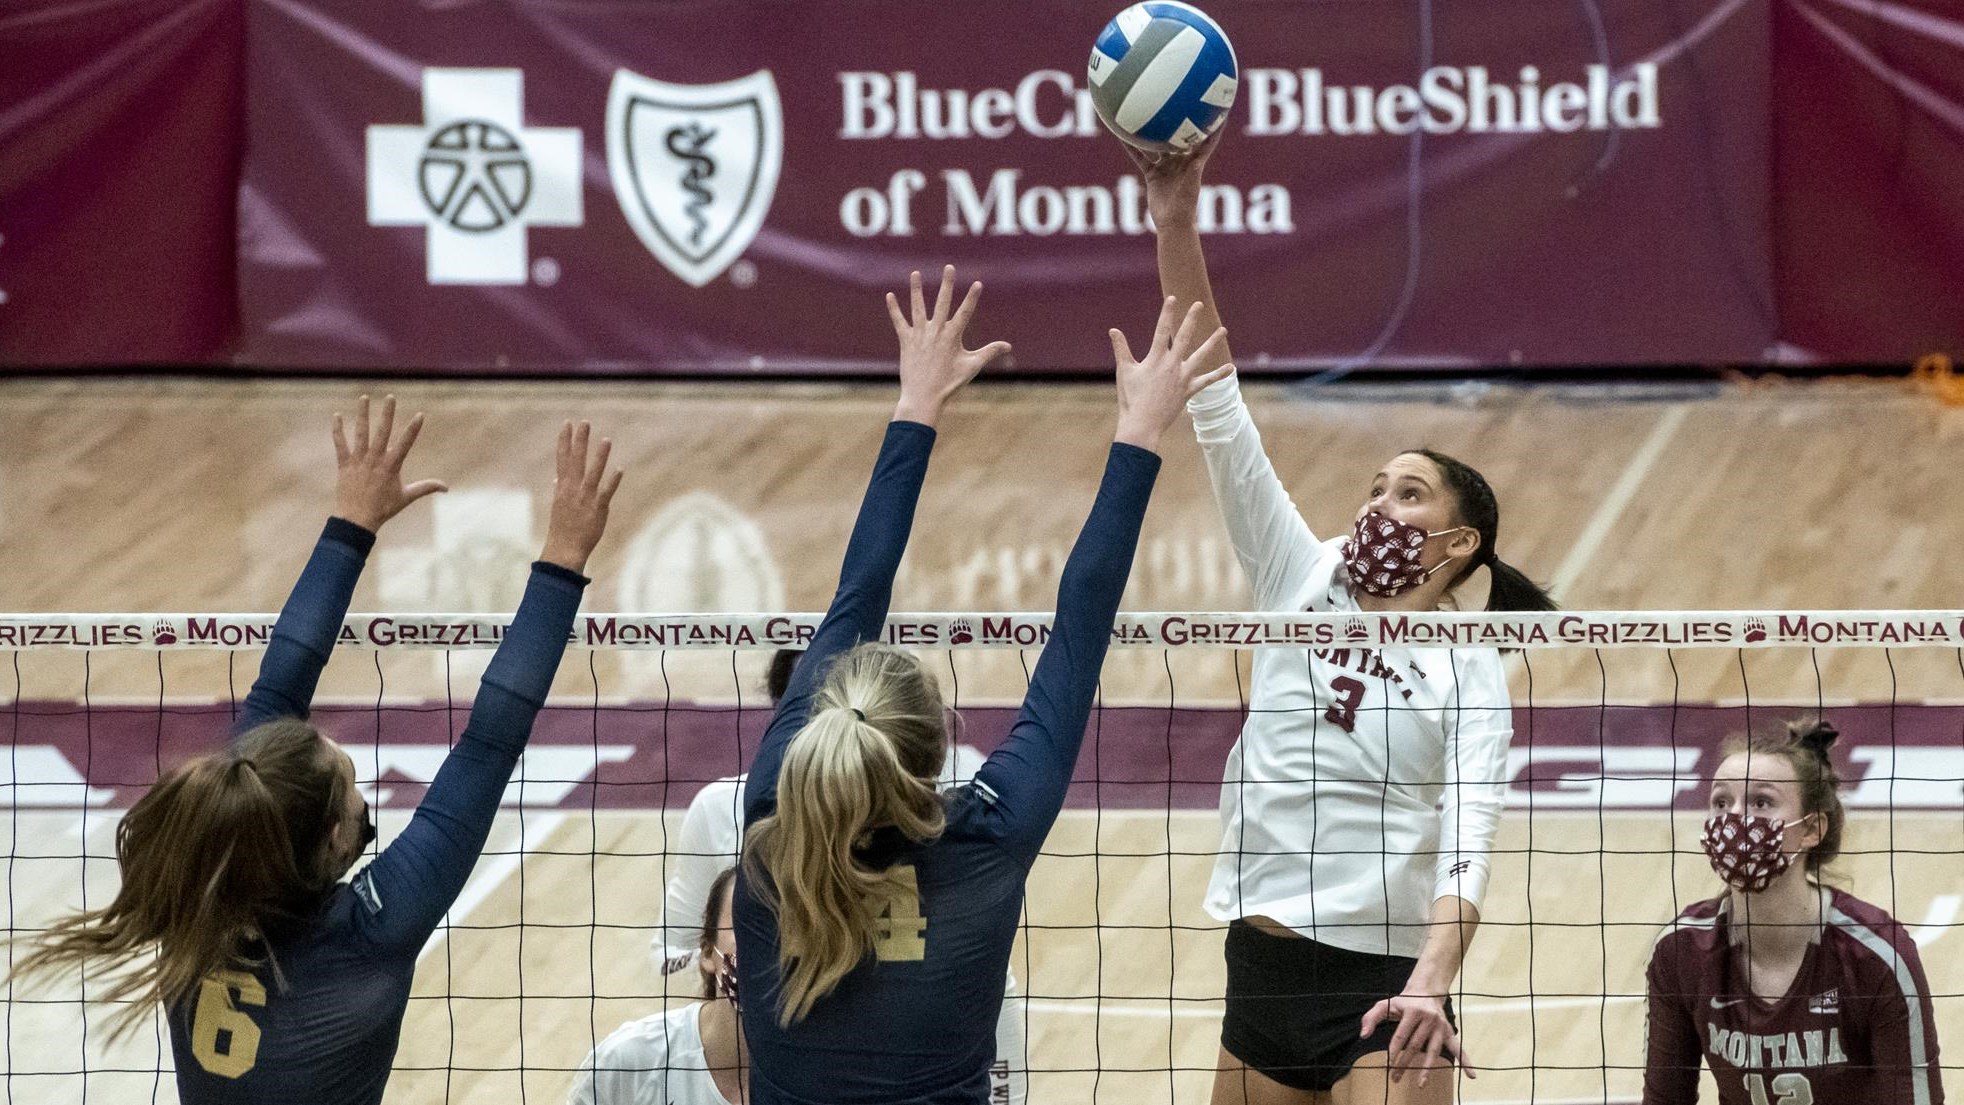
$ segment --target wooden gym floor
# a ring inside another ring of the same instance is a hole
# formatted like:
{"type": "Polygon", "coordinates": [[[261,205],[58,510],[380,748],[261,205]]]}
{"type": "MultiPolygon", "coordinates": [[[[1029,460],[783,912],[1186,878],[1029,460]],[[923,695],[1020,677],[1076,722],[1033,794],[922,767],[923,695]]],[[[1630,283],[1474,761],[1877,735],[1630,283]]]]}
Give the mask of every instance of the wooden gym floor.
{"type": "MultiPolygon", "coordinates": [[[[1278,469],[1319,535],[1346,525],[1380,461],[1401,447],[1430,444],[1483,468],[1502,499],[1501,552],[1581,609],[1956,608],[1964,516],[1954,482],[1964,462],[1964,416],[1888,385],[1860,383],[1668,392],[1629,402],[1552,389],[1338,389],[1312,398],[1254,385],[1249,395],[1278,469]]],[[[552,432],[561,416],[593,417],[628,470],[609,539],[595,559],[587,610],[811,610],[823,605],[892,396],[888,389],[815,385],[471,384],[394,387],[431,418],[411,474],[448,478],[453,494],[390,525],[354,603],[357,610],[510,610],[544,529],[552,432]]],[[[11,612],[276,610],[333,499],[326,416],[361,389],[341,382],[0,382],[0,608],[11,612]]],[[[557,1101],[592,1038],[661,1004],[646,943],[660,881],[649,873],[680,813],[530,811],[505,815],[445,938],[425,953],[390,1102],[557,1101]]],[[[1590,811],[1511,813],[1501,831],[1487,921],[1463,979],[1463,1023],[1483,1076],[1462,1088],[1466,1101],[1617,1101],[1640,1082],[1642,969],[1655,928],[1714,883],[1696,849],[1696,815],[1590,811]]],[[[1220,931],[1198,908],[1216,832],[1211,810],[1067,811],[1030,883],[1029,935],[1018,947],[1036,1102],[1203,1100],[1218,1031],[1220,931]]],[[[1094,488],[1112,418],[1106,388],[980,387],[947,419],[895,600],[897,610],[1049,609],[1059,569],[1094,488]]],[[[1731,655],[1635,652],[1532,656],[1538,703],[1713,701],[1964,701],[1956,655],[1838,649],[1817,674],[1804,654],[1731,655]]],[[[1852,826],[1844,883],[1918,928],[1935,993],[1964,996],[1957,923],[1964,817],[1942,811],[1863,815],[1852,826]]],[[[1126,605],[1130,609],[1241,609],[1248,602],[1187,431],[1175,426],[1126,605]]],[[[113,813],[7,809],[8,911],[18,929],[114,891],[113,813]]],[[[84,1051],[74,1007],[61,989],[6,1004],[4,1102],[81,1102],[84,1080],[32,1073],[81,1069],[84,1051]]],[[[105,1053],[97,1019],[88,1028],[88,1101],[175,1100],[151,1029],[105,1053]]],[[[1223,655],[1176,654],[1172,676],[1181,704],[1235,704],[1246,667],[1223,655]]],[[[154,656],[96,653],[87,680],[97,702],[156,700],[154,656]]],[[[1161,653],[1128,653],[1107,668],[1106,701],[1165,702],[1168,674],[1161,653]]],[[[992,652],[964,659],[963,702],[1012,702],[1022,689],[1022,657],[992,652]]],[[[79,654],[21,653],[23,697],[80,697],[79,654]]],[[[172,655],[167,697],[209,702],[228,693],[220,654],[172,655]]],[[[610,697],[642,698],[663,684],[644,658],[601,655],[592,667],[610,697]]],[[[727,694],[730,656],[672,657],[665,677],[707,699],[727,694]]],[[[445,671],[431,656],[390,657],[390,696],[439,696],[445,671]]],[[[366,656],[332,666],[322,701],[374,701],[374,673],[366,656]]],[[[1964,1037],[1964,997],[1938,1000],[1939,1029],[1954,1055],[1964,1037]]],[[[583,653],[564,665],[558,692],[576,700],[595,692],[583,653]]],[[[1513,661],[1517,700],[1526,701],[1525,666],[1513,661]]],[[[762,657],[741,657],[746,686],[762,657]]]]}

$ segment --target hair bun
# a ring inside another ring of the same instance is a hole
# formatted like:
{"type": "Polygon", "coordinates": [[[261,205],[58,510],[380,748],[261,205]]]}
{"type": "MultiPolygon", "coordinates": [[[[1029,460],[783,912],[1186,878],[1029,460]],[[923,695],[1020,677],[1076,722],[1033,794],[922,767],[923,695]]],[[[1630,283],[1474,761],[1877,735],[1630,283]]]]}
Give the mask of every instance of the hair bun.
{"type": "Polygon", "coordinates": [[[1828,759],[1828,751],[1840,735],[1838,729],[1826,719],[1817,719],[1812,722],[1789,722],[1788,727],[1791,740],[1796,744],[1813,752],[1824,760],[1828,759]]]}

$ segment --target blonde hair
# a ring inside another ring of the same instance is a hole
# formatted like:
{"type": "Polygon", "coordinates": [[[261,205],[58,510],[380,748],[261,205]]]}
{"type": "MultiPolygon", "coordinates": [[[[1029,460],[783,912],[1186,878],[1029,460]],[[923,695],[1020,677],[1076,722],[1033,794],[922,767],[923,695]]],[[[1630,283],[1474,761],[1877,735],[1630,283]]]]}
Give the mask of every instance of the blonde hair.
{"type": "Polygon", "coordinates": [[[744,860],[751,870],[751,885],[779,918],[780,1026],[797,1023],[873,950],[875,922],[891,886],[891,875],[863,864],[854,853],[877,828],[891,826],[916,843],[936,839],[945,828],[945,811],[935,785],[944,759],[944,712],[938,686],[910,653],[869,642],[840,655],[825,674],[804,728],[790,740],[779,775],[775,814],[757,821],[747,833],[744,860]]]}
{"type": "Polygon", "coordinates": [[[305,920],[340,875],[329,837],[338,821],[341,788],[329,746],[311,725],[291,717],[260,725],[238,738],[229,749],[194,759],[163,776],[131,809],[117,828],[120,889],[108,906],[59,918],[46,931],[26,938],[33,950],[16,965],[10,977],[35,976],[74,966],[115,977],[94,1000],[129,1003],[111,1018],[113,1041],[149,1015],[149,999],[174,1009],[189,999],[201,980],[218,970],[252,971],[270,961],[264,943],[271,932],[305,920]]]}

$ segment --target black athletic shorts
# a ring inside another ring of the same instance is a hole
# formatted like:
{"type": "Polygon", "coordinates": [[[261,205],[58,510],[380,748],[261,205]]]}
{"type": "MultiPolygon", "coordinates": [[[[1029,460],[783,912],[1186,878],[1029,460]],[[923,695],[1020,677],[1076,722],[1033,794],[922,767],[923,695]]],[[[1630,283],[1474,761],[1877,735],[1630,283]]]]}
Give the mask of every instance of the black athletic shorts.
{"type": "MultiPolygon", "coordinates": [[[[1285,1086],[1308,1091],[1326,1091],[1347,1074],[1357,1059],[1368,1053],[1388,1050],[1397,1023],[1386,1020],[1369,1038],[1360,1038],[1361,1019],[1375,1003],[1401,993],[1416,964],[1416,959],[1351,951],[1307,939],[1271,935],[1239,919],[1230,924],[1225,946],[1227,971],[1226,1010],[1222,1033],[1222,1047],[1247,1066],[1285,1086]]],[[[1454,1019],[1449,998],[1445,1013],[1454,1019]]]]}

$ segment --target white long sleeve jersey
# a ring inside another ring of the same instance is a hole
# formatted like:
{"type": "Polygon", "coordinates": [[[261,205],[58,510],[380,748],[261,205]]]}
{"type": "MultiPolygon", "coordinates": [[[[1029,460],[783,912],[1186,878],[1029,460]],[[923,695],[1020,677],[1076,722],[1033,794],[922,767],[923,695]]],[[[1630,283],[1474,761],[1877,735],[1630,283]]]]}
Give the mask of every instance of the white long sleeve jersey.
{"type": "MultiPolygon", "coordinates": [[[[1511,706],[1499,655],[1493,649],[1396,648],[1256,649],[1247,722],[1226,764],[1221,801],[1222,841],[1204,905],[1217,920],[1263,915],[1320,942],[1356,951],[1416,957],[1424,946],[1431,903],[1450,894],[1479,905],[1487,882],[1491,844],[1503,805],[1505,759],[1512,732],[1511,706]]],[[[1268,458],[1232,376],[1196,396],[1189,405],[1219,508],[1259,608],[1266,611],[1357,611],[1341,555],[1342,538],[1319,542],[1291,501],[1268,458]]]]}
{"type": "Polygon", "coordinates": [[[706,1058],[700,1027],[701,1002],[696,1002],[625,1024],[605,1039],[588,1056],[576,1074],[567,1105],[732,1105],[716,1086],[706,1058]]]}

